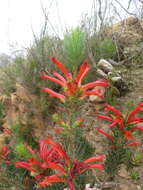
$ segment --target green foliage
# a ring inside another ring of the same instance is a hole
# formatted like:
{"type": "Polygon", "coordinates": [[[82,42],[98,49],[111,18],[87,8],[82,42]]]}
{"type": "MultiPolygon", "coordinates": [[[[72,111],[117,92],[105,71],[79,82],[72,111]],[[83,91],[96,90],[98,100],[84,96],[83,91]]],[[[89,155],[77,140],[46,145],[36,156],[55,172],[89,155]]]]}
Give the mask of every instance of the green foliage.
{"type": "Polygon", "coordinates": [[[77,28],[70,31],[70,32],[65,34],[63,42],[63,49],[64,55],[67,61],[67,65],[70,71],[76,71],[79,65],[83,60],[85,57],[85,33],[79,28],[77,28]]]}
{"type": "Polygon", "coordinates": [[[98,61],[100,61],[98,60],[102,58],[106,59],[113,58],[116,54],[116,47],[112,39],[110,38],[105,38],[101,40],[98,37],[94,36],[91,38],[92,48],[92,52],[93,52],[95,56],[95,60],[98,61]]]}
{"type": "Polygon", "coordinates": [[[77,176],[76,177],[74,181],[74,184],[76,189],[81,190],[85,189],[85,187],[87,183],[87,175],[81,174],[83,175],[77,176]]]}
{"type": "MultiPolygon", "coordinates": [[[[95,151],[95,149],[92,145],[87,139],[85,135],[84,127],[82,126],[84,121],[85,120],[79,119],[81,120],[77,120],[77,116],[79,115],[80,111],[80,102],[76,103],[78,104],[72,102],[71,104],[69,103],[66,104],[65,109],[69,110],[68,111],[60,114],[55,114],[53,115],[53,119],[57,126],[59,126],[63,127],[63,131],[55,137],[59,140],[60,140],[63,146],[65,151],[69,156],[71,160],[74,160],[83,161],[91,157],[95,151]],[[62,142],[61,140],[62,138],[62,142]]],[[[73,182],[76,188],[77,189],[82,190],[84,189],[86,184],[88,183],[89,179],[88,180],[89,172],[84,173],[79,176],[77,175],[74,180],[73,182]]],[[[90,178],[91,180],[92,176],[92,174],[90,178]]]]}
{"type": "Polygon", "coordinates": [[[132,161],[135,166],[137,166],[141,165],[143,156],[142,153],[138,152],[134,154],[133,161],[132,161]]]}
{"type": "Polygon", "coordinates": [[[36,38],[34,44],[29,48],[28,53],[28,60],[33,62],[36,63],[37,67],[39,67],[39,69],[44,70],[45,68],[50,72],[52,69],[53,71],[54,65],[50,62],[50,58],[54,56],[58,57],[58,59],[61,59],[62,53],[62,40],[58,37],[46,35],[44,37],[40,38],[36,38]]]}
{"type": "MultiPolygon", "coordinates": [[[[10,186],[16,187],[16,190],[36,190],[36,186],[35,181],[29,174],[29,172],[28,172],[22,168],[16,168],[15,166],[15,162],[12,163],[7,165],[8,164],[3,164],[2,167],[3,171],[5,171],[6,172],[2,173],[1,172],[0,179],[1,177],[6,180],[3,180],[2,185],[0,182],[0,189],[3,190],[9,189],[12,187],[10,186]],[[25,185],[25,178],[28,177],[28,180],[29,184],[26,188],[25,185]]],[[[10,160],[12,161],[16,161],[12,159],[15,159],[14,154],[13,155],[10,160]]]]}
{"type": "Polygon", "coordinates": [[[140,178],[139,172],[133,169],[132,168],[129,172],[129,174],[133,180],[139,180],[140,178]]]}
{"type": "Polygon", "coordinates": [[[106,157],[105,166],[105,170],[107,173],[108,174],[113,177],[114,176],[118,173],[119,170],[122,165],[122,164],[126,166],[127,168],[128,169],[133,167],[132,160],[132,155],[133,157],[132,153],[129,148],[125,148],[121,147],[122,148],[113,148],[108,150],[106,157]]]}
{"type": "Polygon", "coordinates": [[[69,134],[68,133],[66,134],[61,134],[63,141],[62,139],[62,143],[64,147],[64,148],[69,156],[74,160],[77,160],[82,161],[92,156],[95,150],[95,149],[92,145],[86,138],[83,134],[83,132],[81,128],[81,127],[77,128],[73,128],[75,129],[71,130],[69,134]]]}
{"type": "Polygon", "coordinates": [[[11,125],[11,126],[15,139],[15,140],[18,146],[20,144],[21,146],[24,142],[25,143],[35,148],[37,148],[38,144],[35,140],[31,134],[31,126],[26,125],[26,126],[19,123],[20,122],[16,122],[11,125]]]}
{"type": "MultiPolygon", "coordinates": [[[[95,148],[93,148],[91,144],[87,141],[86,137],[84,137],[81,135],[81,131],[75,129],[76,133],[75,131],[76,135],[74,137],[72,133],[71,132],[72,137],[71,141],[69,138],[64,137],[63,142],[66,151],[70,157],[71,159],[72,157],[74,161],[75,160],[83,161],[91,157],[93,154],[95,150],[95,148]]],[[[90,183],[93,176],[91,175],[89,181],[89,173],[91,174],[90,172],[81,174],[79,176],[77,175],[73,181],[74,185],[75,185],[76,189],[81,190],[85,189],[85,185],[90,181],[90,183]]]]}
{"type": "Polygon", "coordinates": [[[20,136],[21,126],[19,123],[13,123],[11,126],[14,133],[17,137],[20,136]]]}
{"type": "Polygon", "coordinates": [[[34,85],[38,83],[39,79],[39,71],[37,71],[36,66],[34,63],[27,60],[23,58],[17,57],[14,61],[13,59],[13,63],[8,65],[4,67],[1,67],[0,70],[1,75],[0,76],[0,82],[2,90],[2,91],[4,94],[8,94],[12,93],[16,91],[16,85],[17,83],[22,84],[22,85],[27,87],[30,91],[35,91],[35,87],[38,85],[34,85]]]}
{"type": "Polygon", "coordinates": [[[127,103],[127,110],[133,110],[135,108],[135,104],[133,100],[131,100],[131,101],[127,103]]]}
{"type": "Polygon", "coordinates": [[[28,150],[25,144],[21,143],[15,145],[15,151],[14,149],[16,157],[18,159],[27,159],[31,157],[31,155],[28,150]]]}
{"type": "Polygon", "coordinates": [[[109,88],[108,86],[108,90],[106,92],[106,100],[108,103],[109,104],[113,106],[117,105],[117,95],[118,97],[120,93],[118,89],[112,85],[111,84],[109,88]]]}
{"type": "Polygon", "coordinates": [[[64,183],[56,183],[50,186],[44,187],[46,188],[41,188],[41,190],[62,190],[67,187],[64,183]]]}
{"type": "Polygon", "coordinates": [[[30,130],[31,129],[27,126],[22,125],[18,122],[14,123],[11,125],[14,135],[15,134],[17,142],[24,142],[26,139],[28,135],[29,137],[30,130]]]}
{"type": "Polygon", "coordinates": [[[81,135],[81,130],[79,129],[76,130],[75,141],[75,151],[76,159],[80,160],[84,160],[87,159],[92,156],[95,150],[94,146],[93,148],[91,144],[88,140],[87,140],[85,136],[81,135]]]}
{"type": "Polygon", "coordinates": [[[39,39],[34,43],[32,47],[30,47],[27,53],[27,56],[24,57],[20,56],[15,56],[17,57],[11,61],[13,62],[9,64],[0,68],[0,78],[1,92],[5,94],[9,94],[16,91],[16,83],[18,83],[27,88],[30,92],[38,94],[42,85],[45,84],[54,88],[55,84],[48,81],[45,82],[39,78],[40,74],[47,69],[49,73],[55,69],[54,65],[50,60],[52,56],[57,56],[60,60],[62,53],[62,48],[61,41],[59,38],[46,36],[48,37],[42,38],[44,39],[39,39]]]}
{"type": "Polygon", "coordinates": [[[16,66],[14,65],[8,65],[4,67],[1,67],[0,70],[0,80],[1,90],[3,94],[9,94],[15,91],[16,85],[15,86],[16,82],[16,78],[19,74],[20,73],[16,71],[16,66]]]}

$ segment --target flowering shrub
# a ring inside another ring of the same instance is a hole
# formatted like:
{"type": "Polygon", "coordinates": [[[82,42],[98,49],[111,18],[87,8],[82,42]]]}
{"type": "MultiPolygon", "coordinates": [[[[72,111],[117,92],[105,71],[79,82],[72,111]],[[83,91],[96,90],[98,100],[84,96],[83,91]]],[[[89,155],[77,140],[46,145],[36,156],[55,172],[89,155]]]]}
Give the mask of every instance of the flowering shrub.
{"type": "Polygon", "coordinates": [[[132,160],[134,153],[131,147],[136,147],[140,145],[139,141],[134,141],[133,139],[133,135],[134,131],[143,131],[143,126],[137,125],[139,124],[143,121],[143,117],[139,117],[135,115],[143,110],[143,104],[139,104],[130,114],[123,115],[121,112],[112,106],[108,105],[105,106],[105,110],[110,112],[108,116],[98,114],[98,118],[111,122],[108,126],[109,133],[108,133],[103,130],[97,127],[97,131],[107,137],[109,145],[107,152],[106,163],[105,161],[106,169],[107,173],[113,175],[117,173],[121,164],[125,164],[126,165],[128,169],[133,166],[133,162],[132,160]]]}
{"type": "Polygon", "coordinates": [[[21,167],[26,169],[31,172],[31,175],[34,176],[38,184],[43,187],[58,182],[63,182],[68,184],[70,189],[71,190],[75,190],[75,188],[73,182],[74,178],[78,175],[79,175],[89,169],[95,168],[96,169],[103,170],[104,168],[103,164],[95,164],[95,162],[99,161],[103,161],[104,157],[104,155],[103,155],[92,157],[82,162],[77,160],[73,161],[72,161],[63,149],[60,143],[56,142],[50,137],[40,142],[40,148],[39,152],[34,150],[32,150],[29,146],[29,150],[31,153],[32,157],[26,162],[20,161],[16,162],[16,167],[21,167]],[[54,171],[52,175],[47,175],[47,174],[50,170],[54,171]]]}
{"type": "Polygon", "coordinates": [[[66,98],[72,97],[76,98],[80,98],[82,99],[86,97],[91,95],[95,95],[103,98],[103,91],[100,89],[95,89],[93,88],[97,86],[101,86],[108,87],[109,85],[108,81],[100,80],[83,85],[81,85],[82,80],[89,70],[90,69],[88,63],[85,61],[81,66],[79,72],[76,77],[75,80],[73,77],[62,64],[60,61],[58,61],[54,56],[51,61],[62,71],[65,76],[65,78],[54,70],[53,75],[56,77],[52,77],[47,75],[41,75],[41,78],[50,80],[62,86],[64,91],[63,94],[58,93],[48,88],[43,88],[43,91],[49,93],[50,95],[59,99],[63,102],[65,102],[66,98]]]}
{"type": "MultiPolygon", "coordinates": [[[[116,139],[115,132],[119,130],[124,137],[126,141],[127,141],[133,138],[132,133],[135,131],[143,131],[143,126],[138,126],[139,123],[143,122],[143,117],[135,117],[135,116],[138,112],[143,111],[143,104],[139,104],[129,115],[124,116],[120,111],[116,109],[112,106],[108,105],[105,106],[105,110],[112,112],[113,113],[109,115],[111,116],[102,115],[98,115],[98,118],[111,122],[111,125],[110,123],[109,127],[113,133],[113,136],[111,136],[102,130],[98,128],[97,127],[98,132],[103,134],[104,135],[109,139],[113,141],[114,141],[115,137],[116,139]]],[[[135,142],[131,142],[128,146],[136,146],[140,143],[135,142]]]]}

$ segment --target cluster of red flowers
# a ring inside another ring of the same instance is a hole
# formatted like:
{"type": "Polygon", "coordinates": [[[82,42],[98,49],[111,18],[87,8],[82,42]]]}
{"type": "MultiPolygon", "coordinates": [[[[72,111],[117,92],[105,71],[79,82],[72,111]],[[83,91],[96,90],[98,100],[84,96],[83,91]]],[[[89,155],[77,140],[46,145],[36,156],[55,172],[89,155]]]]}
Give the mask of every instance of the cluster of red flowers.
{"type": "Polygon", "coordinates": [[[103,98],[103,96],[104,92],[100,89],[96,89],[93,87],[99,86],[108,87],[109,85],[110,84],[106,81],[102,80],[98,80],[94,82],[89,83],[84,85],[81,85],[81,83],[84,77],[90,69],[88,64],[86,60],[81,66],[79,72],[76,77],[75,80],[73,77],[62,64],[60,61],[59,61],[54,57],[53,56],[52,61],[63,73],[65,77],[64,77],[55,71],[53,73],[54,77],[49,76],[44,74],[45,75],[41,75],[41,78],[50,80],[58,84],[63,87],[63,94],[58,93],[48,88],[43,88],[43,91],[48,93],[52,96],[59,99],[63,102],[65,102],[65,99],[68,97],[77,97],[82,99],[86,97],[91,95],[95,95],[103,98]]]}
{"type": "MultiPolygon", "coordinates": [[[[115,128],[115,127],[122,132],[122,133],[126,140],[127,141],[133,138],[132,133],[135,131],[143,131],[143,126],[136,125],[139,124],[142,122],[143,122],[143,117],[137,117],[136,114],[143,110],[143,104],[139,104],[131,113],[125,116],[118,110],[112,106],[108,105],[105,106],[105,110],[112,112],[113,113],[108,116],[104,115],[98,115],[98,118],[111,122],[111,125],[110,123],[109,127],[111,130],[115,128]]],[[[109,139],[113,141],[114,141],[114,136],[112,136],[108,134],[104,131],[101,129],[97,128],[97,131],[105,136],[109,139]]],[[[129,142],[128,146],[138,146],[139,144],[139,142],[134,141],[130,143],[129,142]]]]}
{"type": "Polygon", "coordinates": [[[8,157],[11,152],[11,149],[10,151],[6,145],[3,145],[0,151],[0,160],[4,160],[5,162],[5,163],[9,164],[10,162],[8,159],[8,157]]]}
{"type": "Polygon", "coordinates": [[[43,187],[58,182],[63,182],[68,184],[70,189],[71,190],[75,190],[74,186],[73,181],[76,175],[80,174],[86,171],[86,170],[94,168],[102,170],[104,169],[104,165],[102,164],[96,164],[93,162],[102,161],[103,161],[104,157],[104,155],[103,155],[92,157],[82,162],[77,160],[76,161],[72,161],[63,149],[60,143],[56,142],[50,137],[40,142],[40,148],[39,152],[37,152],[29,147],[28,148],[31,153],[32,157],[32,158],[27,161],[28,162],[20,161],[16,162],[16,167],[19,167],[24,168],[30,171],[32,176],[34,176],[38,184],[43,187]],[[53,175],[47,176],[47,171],[49,171],[51,169],[56,172],[53,175]]]}

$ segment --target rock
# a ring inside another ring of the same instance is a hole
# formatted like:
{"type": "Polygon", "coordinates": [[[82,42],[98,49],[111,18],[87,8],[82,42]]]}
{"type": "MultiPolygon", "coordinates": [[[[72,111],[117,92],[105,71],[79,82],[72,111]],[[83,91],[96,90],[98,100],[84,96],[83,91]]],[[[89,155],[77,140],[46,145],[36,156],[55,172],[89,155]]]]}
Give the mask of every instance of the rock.
{"type": "Polygon", "coordinates": [[[104,59],[100,59],[100,60],[97,65],[98,68],[108,73],[109,72],[113,71],[114,68],[108,61],[104,59]]]}
{"type": "Polygon", "coordinates": [[[95,95],[90,95],[89,98],[90,101],[92,102],[96,101],[94,102],[99,102],[103,100],[99,97],[95,95]]]}
{"type": "Polygon", "coordinates": [[[126,169],[123,167],[122,167],[119,172],[119,176],[122,177],[126,179],[130,179],[131,178],[128,173],[126,169]]]}
{"type": "Polygon", "coordinates": [[[114,82],[116,82],[121,81],[122,83],[122,77],[113,77],[110,79],[114,82]]]}
{"type": "Polygon", "coordinates": [[[101,77],[105,78],[106,80],[108,77],[108,75],[104,73],[101,69],[97,69],[97,74],[101,77]]]}
{"type": "MultiPolygon", "coordinates": [[[[122,75],[121,71],[117,71],[108,61],[104,59],[100,59],[100,60],[97,65],[97,74],[101,77],[107,80],[111,81],[111,82],[116,89],[117,89],[119,93],[116,93],[121,96],[126,94],[129,90],[130,92],[129,86],[127,82],[122,76],[122,75]]],[[[102,102],[102,98],[99,97],[94,95],[91,95],[89,98],[90,101],[93,102],[102,102]]],[[[104,95],[105,90],[105,88],[103,93],[104,95]]]]}
{"type": "Polygon", "coordinates": [[[137,190],[137,186],[133,184],[129,183],[125,184],[123,184],[119,185],[119,189],[122,190],[137,190]]]}
{"type": "Polygon", "coordinates": [[[139,185],[137,185],[137,190],[141,190],[141,186],[139,185]]]}
{"type": "Polygon", "coordinates": [[[101,190],[98,188],[94,188],[90,187],[90,184],[86,184],[85,190],[101,190]]]}

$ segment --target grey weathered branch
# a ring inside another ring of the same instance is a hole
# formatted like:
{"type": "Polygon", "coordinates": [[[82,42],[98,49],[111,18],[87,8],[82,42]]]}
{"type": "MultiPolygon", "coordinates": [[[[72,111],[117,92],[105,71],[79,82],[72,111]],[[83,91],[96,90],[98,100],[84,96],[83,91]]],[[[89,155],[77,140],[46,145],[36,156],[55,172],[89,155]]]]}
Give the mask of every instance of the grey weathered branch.
{"type": "Polygon", "coordinates": [[[120,6],[126,13],[135,17],[137,17],[137,15],[133,13],[128,11],[128,9],[127,9],[117,0],[114,1],[117,2],[120,6]]]}

